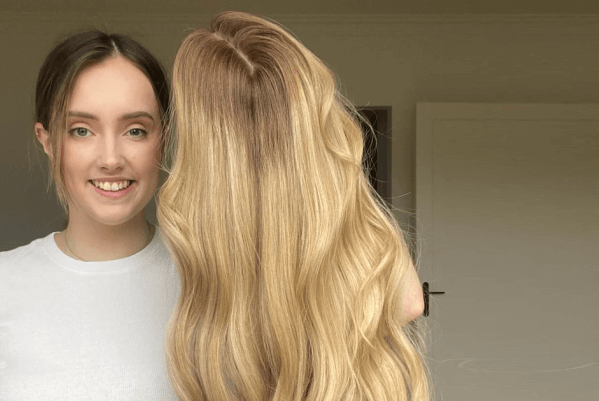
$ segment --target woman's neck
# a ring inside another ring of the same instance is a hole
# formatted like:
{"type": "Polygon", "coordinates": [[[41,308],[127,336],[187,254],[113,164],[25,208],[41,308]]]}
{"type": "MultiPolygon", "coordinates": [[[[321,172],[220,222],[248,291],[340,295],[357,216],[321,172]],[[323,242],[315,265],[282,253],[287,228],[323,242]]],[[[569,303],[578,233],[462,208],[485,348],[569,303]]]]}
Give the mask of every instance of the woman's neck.
{"type": "Polygon", "coordinates": [[[58,246],[64,253],[73,258],[85,261],[106,261],[124,258],[132,255],[144,249],[150,242],[154,234],[155,228],[147,222],[143,213],[125,223],[118,225],[107,225],[94,221],[82,222],[78,219],[71,219],[67,228],[55,236],[55,240],[58,246]]]}

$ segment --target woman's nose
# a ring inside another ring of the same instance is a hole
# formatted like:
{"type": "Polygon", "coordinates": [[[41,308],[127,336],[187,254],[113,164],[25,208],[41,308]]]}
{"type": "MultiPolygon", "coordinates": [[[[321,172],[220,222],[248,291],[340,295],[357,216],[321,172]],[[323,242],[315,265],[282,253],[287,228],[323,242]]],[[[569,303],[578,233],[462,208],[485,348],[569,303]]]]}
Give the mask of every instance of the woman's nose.
{"type": "Polygon", "coordinates": [[[102,142],[101,148],[99,152],[98,159],[102,167],[112,170],[121,167],[124,163],[124,161],[122,145],[116,137],[112,135],[107,135],[102,142]]]}

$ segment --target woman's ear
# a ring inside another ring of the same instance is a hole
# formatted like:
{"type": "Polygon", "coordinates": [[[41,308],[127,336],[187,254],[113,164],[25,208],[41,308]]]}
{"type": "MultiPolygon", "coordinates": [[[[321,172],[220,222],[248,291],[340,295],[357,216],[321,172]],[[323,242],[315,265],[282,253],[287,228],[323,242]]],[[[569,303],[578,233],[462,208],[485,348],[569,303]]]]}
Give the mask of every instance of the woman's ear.
{"type": "Polygon", "coordinates": [[[38,122],[34,127],[36,136],[38,140],[42,145],[45,152],[51,160],[53,156],[52,151],[51,139],[49,133],[45,130],[42,124],[38,122]]]}

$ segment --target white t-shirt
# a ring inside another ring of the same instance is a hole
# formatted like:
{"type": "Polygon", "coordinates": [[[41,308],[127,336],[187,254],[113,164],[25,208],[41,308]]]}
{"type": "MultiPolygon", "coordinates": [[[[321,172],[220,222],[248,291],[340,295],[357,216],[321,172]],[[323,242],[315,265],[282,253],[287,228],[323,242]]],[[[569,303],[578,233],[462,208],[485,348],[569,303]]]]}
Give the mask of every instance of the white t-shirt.
{"type": "Polygon", "coordinates": [[[165,334],[167,324],[176,303],[179,287],[176,268],[160,236],[160,231],[158,227],[149,245],[139,252],[123,259],[101,262],[82,262],[69,257],[59,249],[52,234],[10,251],[0,253],[0,401],[72,400],[115,401],[125,400],[156,401],[177,400],[168,379],[165,360],[165,334]]]}

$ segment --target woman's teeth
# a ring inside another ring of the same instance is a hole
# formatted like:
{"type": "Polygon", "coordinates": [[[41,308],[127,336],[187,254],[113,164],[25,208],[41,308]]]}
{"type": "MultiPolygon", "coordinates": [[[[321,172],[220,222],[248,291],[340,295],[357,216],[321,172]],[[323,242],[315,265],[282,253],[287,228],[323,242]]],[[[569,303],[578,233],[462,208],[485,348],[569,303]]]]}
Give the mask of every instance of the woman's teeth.
{"type": "Polygon", "coordinates": [[[113,191],[113,192],[121,190],[126,188],[130,185],[132,181],[130,180],[125,180],[127,181],[111,182],[92,181],[93,185],[103,190],[108,191],[113,191]]]}

